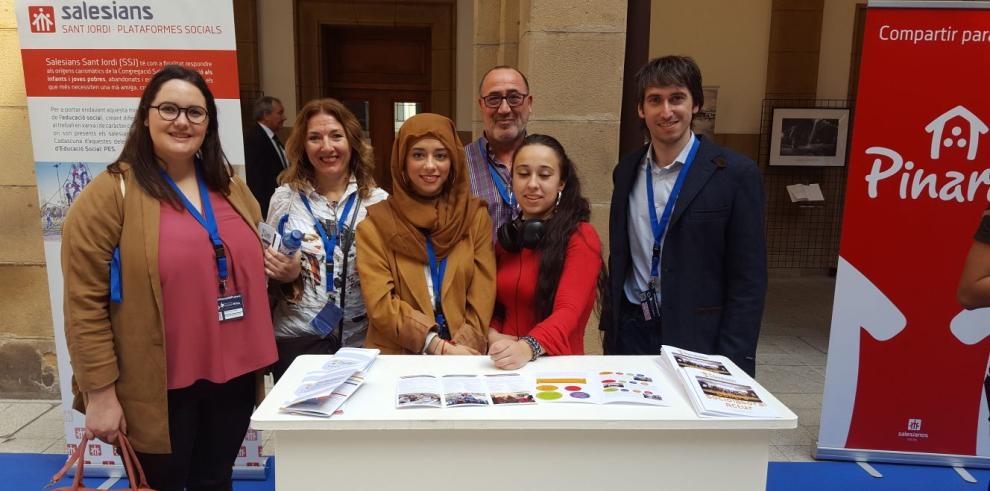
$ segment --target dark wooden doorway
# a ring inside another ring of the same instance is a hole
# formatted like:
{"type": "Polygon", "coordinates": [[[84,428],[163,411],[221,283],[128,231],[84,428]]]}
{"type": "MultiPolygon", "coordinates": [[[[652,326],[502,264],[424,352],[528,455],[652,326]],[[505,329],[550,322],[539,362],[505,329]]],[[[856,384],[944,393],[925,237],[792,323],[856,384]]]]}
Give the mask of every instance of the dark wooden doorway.
{"type": "Polygon", "coordinates": [[[387,27],[341,26],[323,25],[321,31],[322,59],[325,96],[339,99],[357,115],[374,150],[376,163],[375,178],[379,186],[391,192],[391,178],[389,170],[390,154],[397,129],[405,119],[414,114],[430,111],[431,89],[431,31],[429,27],[387,27]]]}

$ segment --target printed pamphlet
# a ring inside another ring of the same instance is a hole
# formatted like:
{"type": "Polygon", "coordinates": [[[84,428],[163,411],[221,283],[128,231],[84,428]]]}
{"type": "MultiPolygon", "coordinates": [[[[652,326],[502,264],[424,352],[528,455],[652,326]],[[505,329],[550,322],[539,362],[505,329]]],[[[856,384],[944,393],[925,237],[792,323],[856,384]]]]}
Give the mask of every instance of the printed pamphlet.
{"type": "Polygon", "coordinates": [[[702,354],[669,346],[663,346],[658,363],[670,369],[685,389],[690,403],[699,416],[772,418],[779,417],[778,412],[766,403],[766,391],[754,380],[730,360],[723,356],[702,354]]]}
{"type": "Polygon", "coordinates": [[[330,418],[360,386],[377,357],[380,351],[376,349],[351,348],[345,347],[340,350],[318,369],[306,373],[294,392],[292,398],[283,403],[280,411],[287,413],[330,418]]]}

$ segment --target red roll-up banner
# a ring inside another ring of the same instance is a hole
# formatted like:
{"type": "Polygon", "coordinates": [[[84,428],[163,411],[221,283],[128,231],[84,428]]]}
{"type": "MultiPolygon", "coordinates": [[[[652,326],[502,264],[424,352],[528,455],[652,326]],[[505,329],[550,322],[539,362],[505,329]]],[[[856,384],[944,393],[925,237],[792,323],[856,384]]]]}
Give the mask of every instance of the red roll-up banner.
{"type": "Polygon", "coordinates": [[[965,311],[956,300],[956,290],[965,257],[990,195],[990,2],[872,2],[867,11],[851,145],[840,254],[817,457],[990,466],[990,429],[984,384],[990,351],[990,309],[965,311]]]}

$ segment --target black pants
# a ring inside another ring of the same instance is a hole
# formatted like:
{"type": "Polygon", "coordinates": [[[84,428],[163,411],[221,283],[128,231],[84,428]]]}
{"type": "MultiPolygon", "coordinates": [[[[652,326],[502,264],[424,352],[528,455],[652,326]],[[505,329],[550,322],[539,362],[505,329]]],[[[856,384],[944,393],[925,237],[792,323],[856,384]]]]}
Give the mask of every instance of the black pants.
{"type": "Polygon", "coordinates": [[[662,343],[662,331],[660,319],[645,320],[641,305],[632,303],[624,297],[620,307],[618,327],[616,326],[614,339],[611,343],[611,349],[608,355],[659,355],[662,343]]]}
{"type": "Polygon", "coordinates": [[[254,404],[255,384],[254,374],[250,372],[222,384],[201,380],[187,388],[168,390],[168,417],[172,454],[150,454],[138,453],[139,460],[143,467],[151,487],[159,491],[232,491],[232,467],[239,452],[248,427],[254,404]]]}

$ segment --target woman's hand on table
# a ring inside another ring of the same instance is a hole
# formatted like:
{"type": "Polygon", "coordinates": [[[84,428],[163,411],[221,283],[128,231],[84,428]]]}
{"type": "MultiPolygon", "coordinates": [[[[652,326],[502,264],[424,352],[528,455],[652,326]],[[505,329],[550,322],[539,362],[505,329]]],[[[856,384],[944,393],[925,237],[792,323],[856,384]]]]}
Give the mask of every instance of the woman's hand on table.
{"type": "Polygon", "coordinates": [[[532,359],[533,353],[528,343],[522,340],[515,340],[503,339],[490,345],[489,350],[489,354],[497,369],[512,370],[520,368],[524,366],[532,359]]]}

